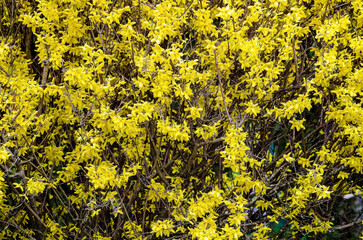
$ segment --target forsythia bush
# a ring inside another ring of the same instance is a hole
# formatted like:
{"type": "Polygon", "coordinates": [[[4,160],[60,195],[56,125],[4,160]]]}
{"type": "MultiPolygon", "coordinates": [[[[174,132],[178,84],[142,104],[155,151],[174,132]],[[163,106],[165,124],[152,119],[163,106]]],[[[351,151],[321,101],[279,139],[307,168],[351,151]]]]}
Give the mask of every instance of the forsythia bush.
{"type": "Polygon", "coordinates": [[[362,219],[337,207],[347,194],[362,197],[363,171],[363,64],[363,2],[359,0],[68,0],[0,0],[0,216],[0,239],[224,239],[346,239],[362,225],[362,219]]]}

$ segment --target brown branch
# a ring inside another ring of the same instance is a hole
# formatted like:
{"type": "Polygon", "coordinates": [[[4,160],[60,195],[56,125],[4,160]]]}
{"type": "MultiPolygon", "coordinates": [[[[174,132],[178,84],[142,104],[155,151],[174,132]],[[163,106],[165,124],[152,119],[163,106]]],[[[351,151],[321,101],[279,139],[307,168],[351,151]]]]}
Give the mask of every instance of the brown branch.
{"type": "Polygon", "coordinates": [[[156,145],[148,127],[147,125],[146,128],[146,129],[149,136],[150,141],[152,145],[152,149],[154,150],[154,164],[156,171],[158,175],[164,183],[168,186],[169,186],[169,184],[166,178],[162,172],[161,169],[162,167],[159,155],[159,151],[157,149],[156,145]]]}
{"type": "Polygon", "coordinates": [[[295,45],[295,37],[293,37],[292,40],[292,45],[294,57],[294,63],[295,67],[296,79],[299,85],[299,83],[300,78],[299,71],[297,57],[295,45]]]}
{"type": "Polygon", "coordinates": [[[358,220],[357,220],[348,224],[344,225],[336,226],[331,229],[335,230],[339,230],[351,227],[360,223],[361,224],[362,224],[362,220],[360,219],[358,220]]]}
{"type": "MultiPolygon", "coordinates": [[[[43,62],[44,66],[43,70],[42,75],[41,85],[40,86],[44,89],[45,89],[47,82],[48,75],[49,71],[50,63],[50,58],[48,53],[48,58],[44,61],[43,62]]],[[[38,111],[36,115],[39,116],[43,113],[45,109],[44,98],[44,92],[39,102],[39,106],[38,111]]],[[[49,46],[47,46],[47,51],[49,48],[49,46]]]]}
{"type": "Polygon", "coordinates": [[[8,77],[12,76],[1,66],[0,65],[0,70],[4,72],[5,73],[7,77],[8,77]]]}
{"type": "Polygon", "coordinates": [[[218,75],[219,87],[220,87],[221,93],[222,96],[225,109],[227,115],[230,123],[232,124],[232,121],[230,116],[229,113],[225,100],[225,98],[222,87],[221,78],[220,70],[218,64],[217,58],[216,49],[214,49],[214,54],[215,62],[217,70],[218,75]]]}

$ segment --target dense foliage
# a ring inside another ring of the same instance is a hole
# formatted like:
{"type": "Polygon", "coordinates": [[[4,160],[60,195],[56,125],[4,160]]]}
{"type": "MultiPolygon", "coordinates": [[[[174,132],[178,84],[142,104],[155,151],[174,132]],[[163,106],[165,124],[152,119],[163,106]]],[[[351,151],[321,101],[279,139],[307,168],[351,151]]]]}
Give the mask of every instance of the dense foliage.
{"type": "Polygon", "coordinates": [[[359,0],[153,0],[0,0],[0,132],[0,239],[275,239],[296,238],[339,239],[352,237],[362,224],[362,217],[340,208],[346,194],[362,196],[363,150],[363,114],[362,101],[363,79],[363,2],[359,0]]]}

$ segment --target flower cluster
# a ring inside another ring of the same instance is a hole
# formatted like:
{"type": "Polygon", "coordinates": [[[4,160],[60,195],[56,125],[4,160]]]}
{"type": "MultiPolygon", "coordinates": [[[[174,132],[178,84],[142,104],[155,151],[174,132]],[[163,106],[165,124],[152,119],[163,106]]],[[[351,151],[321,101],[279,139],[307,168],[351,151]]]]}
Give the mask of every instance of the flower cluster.
{"type": "Polygon", "coordinates": [[[362,106],[363,76],[363,2],[359,0],[197,0],[123,0],[19,0],[0,2],[0,239],[254,239],[321,238],[333,234],[348,239],[361,220],[351,212],[342,212],[338,207],[347,193],[362,198],[363,150],[363,110],[362,106]]]}

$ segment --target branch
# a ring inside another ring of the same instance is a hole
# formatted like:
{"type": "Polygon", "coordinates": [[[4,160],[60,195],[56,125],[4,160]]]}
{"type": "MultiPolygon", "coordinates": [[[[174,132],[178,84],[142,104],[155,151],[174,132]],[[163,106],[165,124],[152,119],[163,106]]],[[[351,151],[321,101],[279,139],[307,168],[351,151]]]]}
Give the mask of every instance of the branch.
{"type": "Polygon", "coordinates": [[[4,68],[0,66],[0,70],[4,72],[8,78],[9,77],[11,76],[4,68]]]}
{"type": "Polygon", "coordinates": [[[221,92],[221,94],[222,96],[225,109],[227,115],[230,123],[232,124],[232,121],[230,116],[228,110],[225,100],[225,98],[222,87],[221,79],[220,70],[218,66],[217,56],[216,51],[216,49],[214,49],[214,54],[215,62],[217,69],[218,75],[219,85],[221,92]]]}
{"type": "Polygon", "coordinates": [[[358,220],[357,220],[348,224],[344,225],[343,225],[332,227],[332,230],[339,230],[351,227],[360,223],[362,224],[362,220],[360,219],[358,220]]]}

